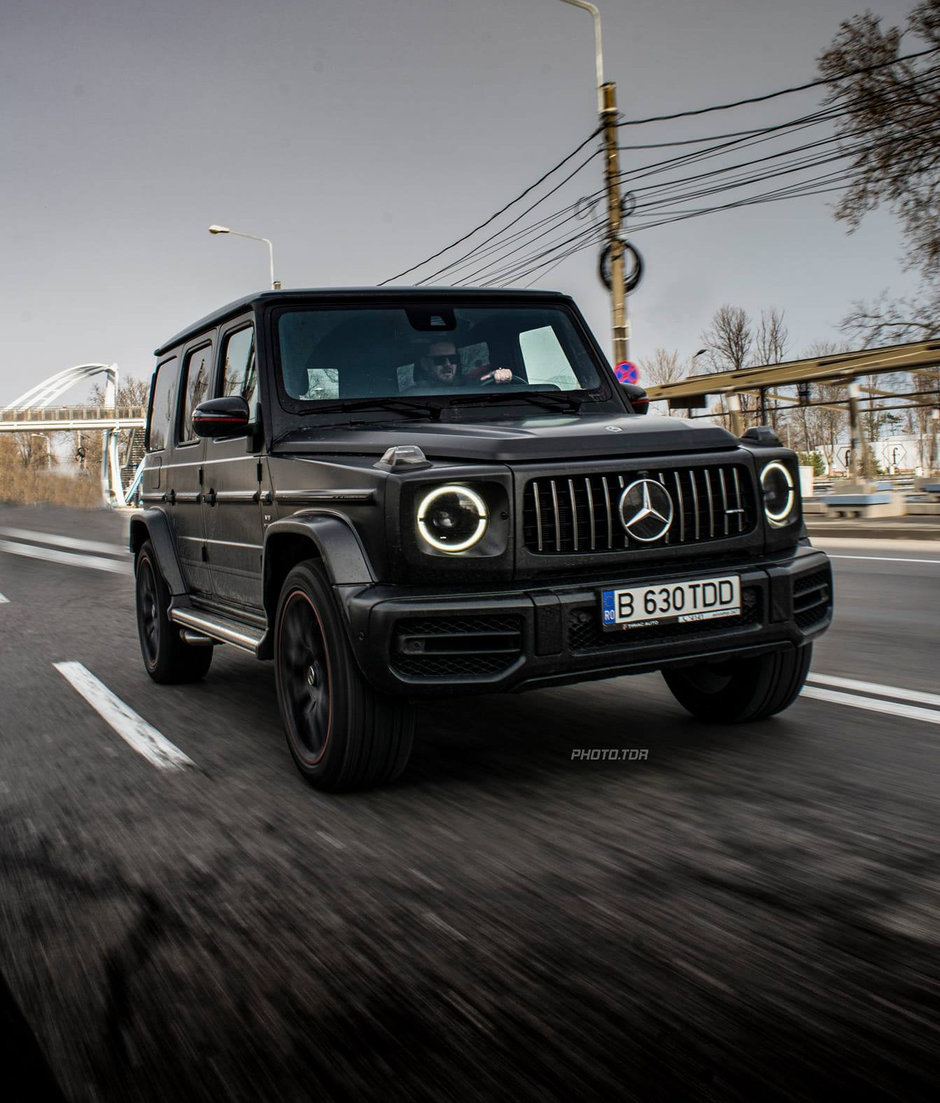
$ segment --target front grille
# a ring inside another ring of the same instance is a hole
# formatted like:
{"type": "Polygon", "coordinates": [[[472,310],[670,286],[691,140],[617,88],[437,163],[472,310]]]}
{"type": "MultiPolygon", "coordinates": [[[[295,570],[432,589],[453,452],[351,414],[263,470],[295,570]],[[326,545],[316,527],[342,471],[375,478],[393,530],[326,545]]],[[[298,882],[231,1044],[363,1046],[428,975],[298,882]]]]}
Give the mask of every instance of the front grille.
{"type": "Polygon", "coordinates": [[[681,638],[690,642],[699,639],[705,640],[718,632],[746,631],[762,623],[763,603],[760,587],[744,586],[741,592],[741,612],[738,616],[687,623],[668,623],[622,631],[608,632],[601,627],[601,613],[598,605],[580,606],[571,610],[568,622],[568,648],[573,651],[635,647],[666,640],[681,638]]]}
{"type": "Polygon", "coordinates": [[[603,553],[652,547],[652,543],[636,540],[624,531],[618,504],[624,489],[639,478],[658,480],[668,491],[674,510],[670,529],[654,546],[683,546],[742,535],[754,529],[756,522],[756,503],[751,474],[746,465],[729,464],[530,479],[524,490],[523,537],[526,550],[539,554],[603,553]]]}
{"type": "Polygon", "coordinates": [[[518,616],[444,616],[405,619],[396,623],[391,664],[397,672],[410,677],[468,677],[495,674],[505,670],[517,661],[522,652],[522,625],[518,616]]]}
{"type": "Polygon", "coordinates": [[[801,629],[806,630],[825,620],[831,607],[831,575],[828,568],[798,577],[794,580],[794,619],[801,629]]]}

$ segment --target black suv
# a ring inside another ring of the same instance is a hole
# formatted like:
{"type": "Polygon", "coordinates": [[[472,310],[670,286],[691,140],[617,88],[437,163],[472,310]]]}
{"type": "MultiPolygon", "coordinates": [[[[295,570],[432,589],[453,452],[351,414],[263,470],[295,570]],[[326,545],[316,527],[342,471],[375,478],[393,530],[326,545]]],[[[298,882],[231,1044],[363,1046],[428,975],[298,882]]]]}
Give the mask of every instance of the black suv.
{"type": "Polygon", "coordinates": [[[796,457],[768,430],[749,430],[741,440],[714,425],[648,416],[643,390],[621,386],[572,300],[559,293],[375,288],[263,292],[230,304],[161,345],[151,388],[141,509],[131,517],[139,634],[146,669],[157,682],[193,681],[207,674],[215,644],[226,643],[275,662],[279,704],[293,759],[309,782],[329,790],[388,782],[404,768],[411,749],[414,701],[428,695],[519,690],[660,669],[678,702],[698,717],[721,722],[758,720],[784,709],[797,697],[809,668],[812,641],[831,620],[831,571],[826,555],[810,546],[802,520],[796,457]]]}

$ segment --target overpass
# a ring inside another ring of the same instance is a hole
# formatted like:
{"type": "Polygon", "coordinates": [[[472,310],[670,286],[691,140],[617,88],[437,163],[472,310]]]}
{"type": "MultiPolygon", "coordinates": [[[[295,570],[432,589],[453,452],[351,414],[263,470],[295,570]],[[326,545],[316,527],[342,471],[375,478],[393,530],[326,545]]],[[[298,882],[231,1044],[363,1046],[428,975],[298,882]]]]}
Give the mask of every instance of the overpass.
{"type": "Polygon", "coordinates": [[[131,462],[140,444],[147,411],[141,406],[115,406],[118,382],[118,368],[116,364],[94,364],[77,365],[51,376],[19,397],[0,411],[0,432],[101,431],[103,436],[101,481],[103,497],[108,504],[123,506],[136,487],[139,471],[135,471],[132,478],[125,487],[121,475],[122,467],[132,466],[131,462]],[[99,406],[78,405],[60,406],[54,403],[79,383],[101,374],[105,375],[104,402],[99,406]],[[123,458],[120,454],[121,431],[126,431],[123,458]]]}

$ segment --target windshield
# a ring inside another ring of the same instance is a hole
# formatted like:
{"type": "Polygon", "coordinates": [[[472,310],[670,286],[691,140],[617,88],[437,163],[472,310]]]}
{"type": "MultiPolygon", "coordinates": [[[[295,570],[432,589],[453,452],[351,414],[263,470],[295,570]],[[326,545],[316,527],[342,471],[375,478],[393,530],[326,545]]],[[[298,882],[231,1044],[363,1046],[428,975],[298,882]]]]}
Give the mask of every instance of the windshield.
{"type": "Polygon", "coordinates": [[[531,393],[593,391],[602,384],[592,356],[565,310],[548,307],[484,306],[450,308],[424,306],[375,308],[286,308],[277,319],[278,358],[281,393],[289,410],[311,410],[351,399],[405,399],[414,402],[424,396],[474,395],[485,402],[489,396],[531,393]]]}

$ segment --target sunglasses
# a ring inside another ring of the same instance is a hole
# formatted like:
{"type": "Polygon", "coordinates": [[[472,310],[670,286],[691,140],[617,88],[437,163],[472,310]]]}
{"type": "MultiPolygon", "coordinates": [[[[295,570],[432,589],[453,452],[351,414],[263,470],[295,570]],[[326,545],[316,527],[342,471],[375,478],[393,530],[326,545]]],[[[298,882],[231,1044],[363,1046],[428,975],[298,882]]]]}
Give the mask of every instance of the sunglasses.
{"type": "Polygon", "coordinates": [[[434,366],[443,366],[444,364],[451,363],[458,364],[459,362],[458,354],[456,353],[449,354],[431,355],[429,358],[431,362],[434,366]]]}

